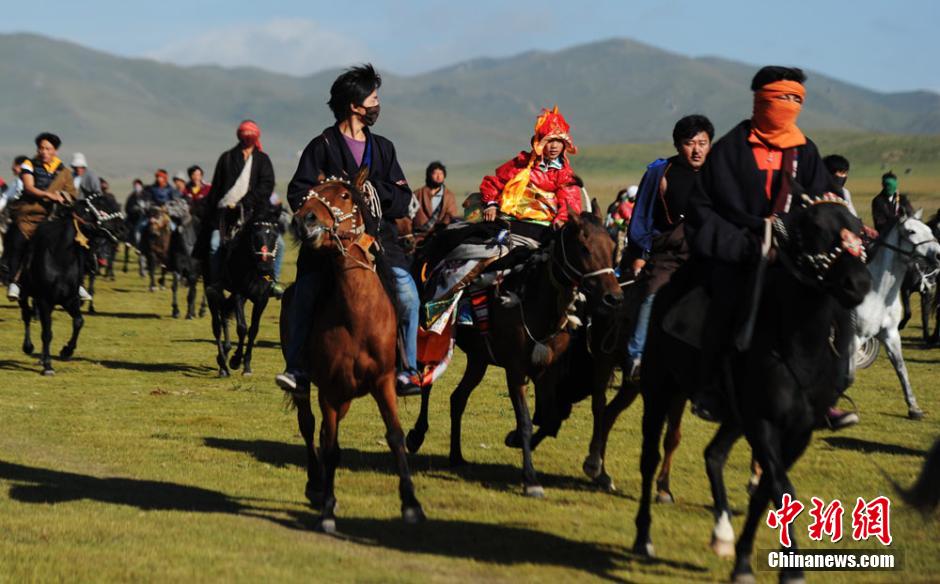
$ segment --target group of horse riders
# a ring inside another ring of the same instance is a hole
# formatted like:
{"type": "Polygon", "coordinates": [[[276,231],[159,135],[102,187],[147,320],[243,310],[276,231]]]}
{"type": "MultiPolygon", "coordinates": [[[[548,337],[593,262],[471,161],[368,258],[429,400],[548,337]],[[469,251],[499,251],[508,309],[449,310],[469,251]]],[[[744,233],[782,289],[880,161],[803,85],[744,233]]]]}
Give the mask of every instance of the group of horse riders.
{"type": "MultiPolygon", "coordinates": [[[[753,114],[714,143],[714,127],[705,115],[689,115],[677,121],[672,134],[676,155],[651,162],[641,180],[627,230],[628,250],[621,265],[624,277],[646,287],[629,347],[628,375],[637,377],[655,293],[683,266],[692,263],[696,282],[705,288],[711,301],[705,305],[703,379],[715,379],[715,364],[728,349],[750,301],[748,282],[760,258],[775,263],[774,249],[761,249],[771,217],[788,213],[795,191],[816,197],[831,194],[852,203],[845,182],[849,162],[837,154],[824,158],[796,124],[806,95],[802,70],[770,65],[759,70],[752,80],[753,114]]],[[[419,239],[457,219],[455,196],[445,187],[446,169],[438,162],[428,167],[425,186],[413,193],[406,180],[392,142],[370,130],[381,114],[378,93],[382,80],[370,64],[346,70],[333,83],[328,104],[336,121],[306,145],[287,191],[287,202],[295,213],[314,187],[330,177],[352,182],[364,172],[365,231],[375,237],[374,250],[390,267],[399,319],[400,361],[397,387],[398,395],[417,395],[421,390],[417,345],[421,300],[399,227],[413,221],[419,239]]],[[[577,153],[567,121],[557,108],[543,111],[536,121],[530,149],[519,153],[481,181],[476,221],[501,224],[503,231],[541,245],[574,214],[586,211],[583,194],[568,157],[577,153]]],[[[208,263],[206,288],[218,285],[223,270],[221,249],[246,217],[269,207],[274,187],[273,164],[261,146],[259,125],[248,119],[237,128],[238,143],[219,157],[211,184],[201,182],[202,168],[191,167],[189,183],[183,175],[174,177],[178,189],[193,191],[188,198],[204,200],[202,225],[192,254],[208,263]]],[[[68,204],[89,176],[75,177],[57,156],[60,138],[45,132],[36,137],[37,156],[21,161],[22,194],[12,213],[16,227],[7,234],[5,260],[10,280],[9,297],[18,297],[17,275],[35,227],[48,218],[53,204],[68,204]]],[[[299,258],[289,321],[289,342],[284,349],[286,367],[275,379],[281,388],[298,394],[310,390],[302,351],[321,289],[331,276],[322,262],[302,251],[299,258]]],[[[883,191],[872,204],[876,229],[913,210],[897,188],[897,177],[889,173],[883,177],[883,191]]],[[[158,171],[151,188],[136,183],[134,197],[161,205],[177,197],[165,171],[158,171]]],[[[720,384],[714,381],[693,399],[696,413],[710,419],[722,417],[720,384]]],[[[474,303],[476,325],[486,327],[486,303],[474,303]]],[[[83,155],[77,167],[88,170],[83,155]]],[[[845,412],[832,411],[832,415],[841,420],[845,412]]],[[[509,253],[523,262],[528,255],[509,253]]]]}

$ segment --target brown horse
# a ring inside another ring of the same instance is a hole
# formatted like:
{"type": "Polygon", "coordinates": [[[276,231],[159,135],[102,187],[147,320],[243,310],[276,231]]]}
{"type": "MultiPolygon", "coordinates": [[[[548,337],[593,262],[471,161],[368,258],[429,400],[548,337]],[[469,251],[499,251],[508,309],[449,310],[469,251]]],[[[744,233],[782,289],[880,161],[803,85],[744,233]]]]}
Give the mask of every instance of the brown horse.
{"type": "MultiPolygon", "coordinates": [[[[455,466],[466,464],[461,450],[461,419],[470,394],[482,379],[489,365],[503,367],[516,419],[516,429],[507,436],[506,445],[521,447],[523,456],[523,474],[524,492],[527,496],[540,497],[544,495],[532,462],[532,424],[526,399],[527,379],[540,379],[567,350],[570,340],[568,329],[569,308],[580,290],[588,293],[589,311],[599,309],[609,312],[621,303],[623,296],[612,269],[614,243],[601,225],[599,217],[590,213],[572,214],[564,227],[554,232],[545,252],[533,256],[522,271],[512,274],[504,284],[518,296],[518,302],[507,306],[494,301],[490,308],[490,331],[486,336],[474,327],[459,326],[456,338],[457,344],[467,355],[465,373],[451,396],[451,440],[449,462],[455,466]]],[[[422,393],[422,407],[414,428],[408,435],[408,448],[414,453],[420,448],[428,428],[428,403],[431,387],[425,386],[422,393]]]]}
{"type": "Polygon", "coordinates": [[[159,280],[160,289],[164,288],[166,271],[172,234],[170,217],[165,206],[153,206],[148,211],[148,220],[147,225],[142,235],[140,247],[145,258],[150,280],[149,292],[155,292],[157,283],[155,275],[158,268],[162,271],[159,280]]]}
{"type": "MultiPolygon", "coordinates": [[[[403,518],[408,524],[424,520],[422,508],[415,496],[405,451],[404,436],[398,417],[395,386],[397,327],[396,312],[382,277],[381,259],[372,255],[372,237],[366,233],[362,211],[365,207],[359,190],[366,175],[362,173],[355,186],[337,179],[323,181],[310,192],[295,216],[295,227],[303,243],[302,253],[309,253],[332,265],[333,281],[320,292],[305,349],[308,377],[316,385],[322,418],[319,462],[313,440],[315,423],[309,395],[293,395],[298,414],[298,423],[308,451],[308,477],[306,495],[315,506],[322,505],[320,527],[325,532],[335,531],[335,510],[334,479],[340,453],[338,438],[339,424],[347,412],[353,399],[371,394],[377,403],[387,430],[386,438],[397,465],[403,518]]],[[[285,292],[281,313],[281,347],[287,347],[289,308],[294,296],[292,287],[285,292]]]]}

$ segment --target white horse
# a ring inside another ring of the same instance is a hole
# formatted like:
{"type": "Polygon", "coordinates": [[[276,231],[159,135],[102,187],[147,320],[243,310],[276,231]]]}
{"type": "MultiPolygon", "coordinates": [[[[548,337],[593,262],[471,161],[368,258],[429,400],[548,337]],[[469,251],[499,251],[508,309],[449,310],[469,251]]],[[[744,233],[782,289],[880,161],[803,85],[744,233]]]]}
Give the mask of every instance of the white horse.
{"type": "Polygon", "coordinates": [[[872,289],[861,304],[855,309],[856,331],[854,350],[872,338],[877,338],[884,347],[900,381],[908,409],[908,418],[915,420],[921,419],[924,414],[917,404],[902,355],[902,344],[898,327],[903,313],[900,291],[905,275],[912,261],[919,256],[936,265],[940,259],[940,244],[929,227],[922,222],[922,210],[918,210],[913,217],[903,217],[873,243],[868,268],[872,277],[872,289]]]}

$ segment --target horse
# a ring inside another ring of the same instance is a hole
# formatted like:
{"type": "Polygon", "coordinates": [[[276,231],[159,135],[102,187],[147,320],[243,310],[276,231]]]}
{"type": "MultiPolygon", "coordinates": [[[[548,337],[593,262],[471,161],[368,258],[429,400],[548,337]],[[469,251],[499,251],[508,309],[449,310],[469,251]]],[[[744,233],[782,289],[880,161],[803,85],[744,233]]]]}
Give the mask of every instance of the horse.
{"type": "Polygon", "coordinates": [[[157,287],[156,272],[159,268],[161,272],[159,282],[160,290],[164,289],[172,230],[171,218],[164,205],[153,205],[146,210],[147,224],[141,236],[140,247],[141,252],[145,259],[146,269],[150,279],[149,292],[155,292],[157,287]]]}
{"type": "Polygon", "coordinates": [[[934,267],[940,262],[940,244],[930,228],[921,222],[922,212],[918,211],[913,217],[902,217],[871,244],[873,251],[869,269],[874,286],[860,306],[855,311],[856,326],[855,347],[859,347],[869,339],[876,338],[884,347],[899,379],[908,408],[908,417],[913,420],[920,420],[924,415],[915,398],[903,358],[899,327],[902,317],[901,285],[912,263],[920,259],[934,267]]]}
{"type": "Polygon", "coordinates": [[[30,242],[30,251],[21,274],[21,296],[19,302],[24,328],[23,352],[29,356],[35,349],[30,336],[30,322],[35,310],[41,324],[42,350],[40,360],[43,375],[50,376],[55,374],[50,355],[50,346],[52,339],[52,312],[56,305],[62,306],[72,319],[72,335],[60,352],[60,357],[66,361],[73,356],[84,321],[80,308],[78,289],[85,273],[89,239],[103,233],[116,238],[114,233],[121,217],[98,210],[92,200],[79,200],[72,207],[60,206],[55,207],[50,219],[39,225],[30,242]]]}
{"type": "MultiPolygon", "coordinates": [[[[940,291],[937,286],[938,266],[932,266],[922,258],[917,258],[911,264],[905,276],[900,293],[903,310],[903,315],[898,328],[902,331],[912,316],[911,297],[915,292],[920,295],[921,310],[922,338],[927,345],[936,344],[940,338],[940,291]],[[931,320],[935,322],[931,333],[931,320]]],[[[936,238],[940,233],[940,217],[935,216],[925,223],[931,230],[936,238]]]]}
{"type": "Polygon", "coordinates": [[[106,231],[100,231],[91,236],[89,244],[92,257],[92,263],[88,272],[88,290],[93,299],[88,302],[87,313],[92,314],[96,313],[94,300],[95,284],[101,268],[105,267],[104,277],[114,280],[113,264],[118,243],[126,238],[126,219],[119,205],[113,200],[100,193],[91,193],[86,198],[91,204],[113,228],[106,231]]]}
{"type": "MultiPolygon", "coordinates": [[[[865,254],[860,240],[861,223],[840,200],[805,198],[789,215],[772,220],[777,262],[767,270],[761,294],[755,290],[754,332],[746,349],[735,353],[719,352],[715,376],[721,380],[730,410],[706,452],[706,465],[716,502],[713,546],[719,553],[730,551],[721,543],[734,539],[720,470],[733,442],[743,433],[764,473],[751,497],[744,529],[734,548],[736,559],[732,577],[735,581],[753,581],[750,559],[756,530],[771,500],[781,508],[784,494],[796,495],[787,473],[806,448],[817,425],[851,379],[848,349],[852,346],[851,310],[862,302],[871,287],[872,277],[864,263],[865,254]]],[[[701,380],[702,354],[688,335],[682,340],[664,329],[673,308],[682,308],[697,267],[693,262],[681,269],[659,293],[654,302],[640,382],[644,403],[641,459],[642,489],[633,552],[643,556],[654,556],[651,534],[651,494],[654,474],[660,459],[659,442],[667,413],[684,402],[701,380]]],[[[802,571],[792,568],[781,573],[781,581],[802,579],[802,571]]],[[[792,525],[788,534],[797,548],[792,525]]]]}
{"type": "MultiPolygon", "coordinates": [[[[176,226],[171,235],[167,263],[172,275],[171,293],[172,297],[171,314],[172,318],[179,318],[181,314],[178,301],[178,293],[180,280],[187,288],[186,302],[187,306],[186,319],[190,320],[196,317],[196,299],[198,292],[198,282],[202,269],[200,260],[192,256],[200,226],[200,214],[196,208],[201,202],[193,203],[192,208],[186,200],[181,199],[168,205],[169,214],[176,226]]],[[[206,309],[207,301],[204,293],[199,310],[199,316],[204,316],[206,309]]]]}
{"type": "MultiPolygon", "coordinates": [[[[392,281],[380,258],[372,255],[372,237],[365,232],[364,204],[360,189],[367,174],[363,171],[354,185],[339,179],[320,180],[318,185],[311,190],[295,215],[294,230],[306,251],[332,266],[333,280],[318,296],[316,316],[312,322],[305,349],[309,379],[316,385],[322,419],[319,458],[314,445],[315,420],[308,395],[293,395],[292,400],[297,409],[298,424],[305,443],[308,457],[306,495],[313,506],[322,508],[318,527],[329,534],[335,531],[335,472],[341,455],[338,441],[339,425],[355,398],[371,395],[375,400],[386,427],[386,440],[397,465],[402,516],[406,523],[418,523],[426,518],[415,494],[404,447],[404,435],[398,418],[395,386],[397,322],[392,281]]],[[[292,285],[286,291],[282,301],[280,326],[282,348],[288,345],[290,305],[294,300],[292,285]]]]}
{"type": "Polygon", "coordinates": [[[273,273],[278,244],[277,216],[272,208],[265,211],[256,210],[238,222],[233,232],[221,246],[221,273],[218,281],[213,282],[209,260],[202,261],[206,297],[212,322],[212,328],[217,348],[218,376],[229,377],[231,369],[242,369],[242,376],[252,376],[251,360],[254,344],[258,333],[261,317],[267,305],[274,281],[273,273]],[[228,319],[233,312],[235,316],[238,344],[230,360],[228,356],[231,346],[229,340],[228,319]],[[245,304],[249,299],[252,303],[250,327],[245,319],[245,304]]]}
{"type": "MultiPolygon", "coordinates": [[[[613,310],[621,303],[623,296],[613,270],[613,243],[596,214],[571,212],[567,223],[552,234],[551,240],[543,251],[530,257],[520,271],[510,274],[504,285],[519,297],[514,306],[492,301],[489,314],[490,331],[485,334],[473,327],[457,326],[456,343],[467,355],[466,370],[451,396],[451,432],[449,461],[452,466],[466,465],[461,446],[461,421],[469,396],[482,379],[490,364],[504,369],[517,427],[506,438],[507,445],[522,448],[524,495],[534,497],[544,497],[544,489],[539,483],[532,460],[532,424],[526,399],[527,379],[539,379],[568,348],[570,337],[568,332],[569,308],[581,289],[587,292],[590,311],[613,310]]],[[[406,438],[410,453],[419,450],[428,429],[428,406],[432,384],[423,386],[420,415],[406,438]]]]}

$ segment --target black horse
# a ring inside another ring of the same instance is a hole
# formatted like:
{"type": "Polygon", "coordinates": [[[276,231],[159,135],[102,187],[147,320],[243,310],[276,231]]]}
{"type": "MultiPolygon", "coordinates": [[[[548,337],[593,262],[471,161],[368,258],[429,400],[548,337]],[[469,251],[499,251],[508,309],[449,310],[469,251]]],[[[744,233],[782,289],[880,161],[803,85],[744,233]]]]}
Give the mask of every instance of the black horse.
{"type": "MultiPolygon", "coordinates": [[[[126,219],[117,202],[99,193],[91,193],[86,198],[101,219],[111,227],[107,230],[99,230],[89,240],[91,263],[88,267],[88,292],[94,297],[96,280],[104,268],[103,276],[114,281],[114,263],[118,245],[126,236],[126,219]]],[[[93,315],[96,311],[93,298],[88,304],[87,312],[93,315]]]]}
{"type": "MultiPolygon", "coordinates": [[[[752,573],[750,561],[756,530],[771,500],[777,508],[782,506],[784,493],[797,497],[787,473],[807,447],[813,430],[849,382],[846,352],[852,335],[850,309],[860,303],[872,284],[858,245],[861,224],[843,204],[828,199],[808,201],[774,225],[779,260],[767,270],[749,349],[742,352],[717,351],[715,368],[731,409],[706,455],[719,521],[731,515],[726,503],[717,497],[725,491],[719,469],[734,441],[743,433],[763,471],[759,485],[752,496],[744,529],[735,547],[734,579],[749,580],[752,573]]],[[[667,316],[689,290],[696,266],[689,264],[656,295],[640,381],[644,401],[641,500],[636,520],[635,553],[653,555],[650,506],[653,476],[660,460],[659,442],[668,410],[684,402],[701,380],[703,354],[691,344],[692,336],[683,341],[665,331],[664,325],[680,330],[667,316]]],[[[800,569],[782,572],[781,580],[802,578],[800,569]]],[[[796,546],[792,525],[789,534],[795,550],[796,546]]]]}
{"type": "Polygon", "coordinates": [[[50,346],[52,339],[52,312],[56,305],[62,306],[72,318],[72,335],[59,354],[62,359],[69,359],[74,354],[79,334],[84,322],[81,312],[78,290],[84,276],[89,254],[88,241],[103,234],[116,238],[114,231],[119,230],[122,218],[98,210],[90,200],[80,200],[71,207],[56,207],[50,219],[39,226],[30,242],[30,251],[21,276],[22,291],[19,303],[24,324],[24,338],[22,349],[28,355],[33,353],[34,347],[30,337],[30,323],[34,310],[38,315],[42,330],[42,351],[40,359],[44,375],[54,375],[50,354],[50,346]],[[29,304],[30,297],[33,301],[33,307],[29,304]]]}
{"type": "MultiPolygon", "coordinates": [[[[172,318],[179,318],[181,314],[178,301],[179,285],[181,281],[187,288],[186,302],[187,306],[186,319],[193,319],[196,315],[196,300],[198,293],[198,283],[202,270],[201,261],[192,256],[200,226],[202,201],[197,201],[191,205],[185,200],[181,199],[168,206],[169,214],[176,227],[171,233],[166,265],[172,274],[172,318]]],[[[199,317],[205,314],[207,301],[204,294],[199,309],[199,317]]]]}
{"type": "Polygon", "coordinates": [[[263,210],[256,210],[243,220],[239,221],[220,248],[221,262],[220,281],[213,282],[209,260],[203,261],[203,274],[206,285],[206,296],[212,320],[212,328],[217,347],[217,360],[220,377],[228,377],[231,369],[243,368],[243,375],[252,375],[251,357],[261,318],[271,295],[271,289],[274,283],[274,261],[279,243],[278,239],[277,212],[272,208],[263,210]],[[229,360],[228,353],[231,349],[228,330],[228,320],[233,312],[235,316],[239,344],[229,360]],[[253,304],[250,328],[245,321],[245,303],[249,299],[253,304]]]}

